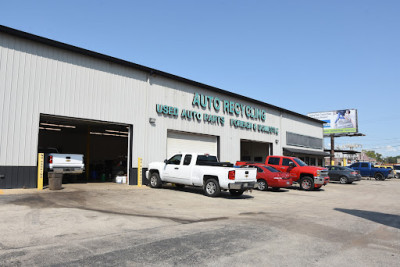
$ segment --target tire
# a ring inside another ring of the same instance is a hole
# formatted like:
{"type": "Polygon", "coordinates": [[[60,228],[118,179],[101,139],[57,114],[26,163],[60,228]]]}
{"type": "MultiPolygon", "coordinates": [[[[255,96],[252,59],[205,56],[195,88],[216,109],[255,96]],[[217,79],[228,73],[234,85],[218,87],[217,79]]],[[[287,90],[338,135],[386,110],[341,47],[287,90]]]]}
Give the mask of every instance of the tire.
{"type": "Polygon", "coordinates": [[[258,185],[258,190],[262,191],[266,191],[268,189],[268,185],[266,181],[262,179],[260,179],[257,181],[258,185]]]}
{"type": "Polygon", "coordinates": [[[160,188],[162,184],[161,180],[160,179],[159,174],[155,172],[154,172],[150,175],[149,184],[151,188],[160,188]]]}
{"type": "Polygon", "coordinates": [[[345,184],[348,183],[348,180],[346,176],[341,176],[339,179],[339,180],[341,184],[345,184]]]}
{"type": "Polygon", "coordinates": [[[376,173],[374,177],[375,177],[376,180],[385,180],[384,176],[380,173],[376,173]]]}
{"type": "Polygon", "coordinates": [[[303,190],[310,191],[314,189],[314,183],[312,179],[310,177],[306,176],[307,177],[302,178],[300,182],[300,188],[303,190]]]}
{"type": "Polygon", "coordinates": [[[204,185],[204,192],[206,196],[211,197],[216,197],[220,195],[221,191],[218,181],[212,178],[206,181],[204,185]]]}
{"type": "Polygon", "coordinates": [[[230,194],[233,196],[240,196],[245,192],[242,190],[229,190],[230,194]]]}
{"type": "Polygon", "coordinates": [[[398,179],[400,179],[400,174],[396,174],[395,178],[396,177],[398,179]]]}

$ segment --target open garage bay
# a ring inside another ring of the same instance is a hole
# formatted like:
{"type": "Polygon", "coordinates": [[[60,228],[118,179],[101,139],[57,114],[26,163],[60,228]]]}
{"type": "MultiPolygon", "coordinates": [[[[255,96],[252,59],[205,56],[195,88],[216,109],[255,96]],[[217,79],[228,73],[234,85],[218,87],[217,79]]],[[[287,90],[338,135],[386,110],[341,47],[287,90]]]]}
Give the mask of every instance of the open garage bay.
{"type": "MultiPolygon", "coordinates": [[[[114,181],[117,176],[124,177],[128,176],[128,164],[130,148],[128,144],[130,127],[127,125],[108,122],[88,120],[83,119],[46,115],[41,114],[39,128],[39,133],[38,152],[45,154],[45,162],[49,153],[72,154],[76,154],[83,155],[85,168],[84,173],[77,175],[64,175],[63,183],[72,182],[109,182],[114,181]]],[[[47,180],[45,178],[45,185],[47,180]]]]}

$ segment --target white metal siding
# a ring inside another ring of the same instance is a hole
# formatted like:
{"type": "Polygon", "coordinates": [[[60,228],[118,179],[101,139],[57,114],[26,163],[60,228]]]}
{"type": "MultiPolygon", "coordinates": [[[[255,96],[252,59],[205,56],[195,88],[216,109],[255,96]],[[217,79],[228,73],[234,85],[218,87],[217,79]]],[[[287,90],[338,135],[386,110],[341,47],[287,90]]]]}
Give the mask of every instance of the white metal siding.
{"type": "Polygon", "coordinates": [[[143,167],[147,166],[149,162],[164,160],[167,156],[167,130],[198,133],[219,137],[220,147],[220,160],[234,162],[240,159],[240,140],[244,139],[272,143],[274,154],[281,154],[285,145],[286,131],[322,138],[322,124],[292,115],[284,114],[277,110],[181,82],[141,71],[125,66],[94,58],[3,33],[0,34],[0,165],[36,166],[38,131],[40,113],[129,124],[133,125],[133,167],[137,167],[137,157],[143,158],[143,167]],[[254,122],[242,116],[229,115],[219,111],[198,108],[191,105],[195,92],[237,102],[267,111],[266,121],[258,123],[279,128],[279,135],[273,135],[231,127],[229,122],[231,118],[254,122]],[[184,109],[225,117],[225,126],[213,125],[204,122],[190,121],[158,115],[156,111],[156,104],[161,104],[178,107],[180,112],[184,109]],[[156,124],[149,124],[149,118],[156,118],[156,124]]]}
{"type": "Polygon", "coordinates": [[[168,132],[167,137],[167,160],[174,155],[180,153],[207,153],[211,155],[218,155],[218,148],[217,137],[204,135],[184,133],[174,132],[168,132]]]}
{"type": "MultiPolygon", "coordinates": [[[[148,84],[146,74],[126,67],[63,50],[5,34],[0,33],[0,100],[1,108],[0,165],[19,165],[32,166],[36,165],[36,159],[39,119],[40,113],[115,122],[124,122],[130,124],[142,122],[141,116],[134,114],[141,114],[146,107],[143,101],[148,84]]],[[[140,139],[144,138],[141,131],[137,131],[136,137],[140,139]]]]}

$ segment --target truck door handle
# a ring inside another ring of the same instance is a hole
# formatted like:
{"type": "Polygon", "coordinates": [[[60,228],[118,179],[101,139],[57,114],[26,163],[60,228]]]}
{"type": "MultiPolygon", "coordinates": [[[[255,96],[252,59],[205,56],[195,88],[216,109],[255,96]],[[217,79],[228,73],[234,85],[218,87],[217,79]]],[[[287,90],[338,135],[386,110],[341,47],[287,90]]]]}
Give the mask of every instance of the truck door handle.
{"type": "Polygon", "coordinates": [[[180,168],[176,167],[173,169],[177,169],[176,170],[180,168]]]}

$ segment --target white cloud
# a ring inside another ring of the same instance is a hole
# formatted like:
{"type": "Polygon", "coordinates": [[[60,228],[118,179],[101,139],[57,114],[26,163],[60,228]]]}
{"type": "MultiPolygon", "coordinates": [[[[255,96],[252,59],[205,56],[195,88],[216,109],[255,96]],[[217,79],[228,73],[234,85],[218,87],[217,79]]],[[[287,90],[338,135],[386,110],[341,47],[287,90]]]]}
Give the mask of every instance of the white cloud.
{"type": "Polygon", "coordinates": [[[394,156],[398,156],[400,153],[400,146],[394,146],[388,145],[383,148],[376,150],[376,152],[381,154],[384,156],[382,157],[394,156]]]}
{"type": "Polygon", "coordinates": [[[386,146],[384,150],[387,152],[391,152],[398,151],[398,149],[390,145],[386,146]]]}

